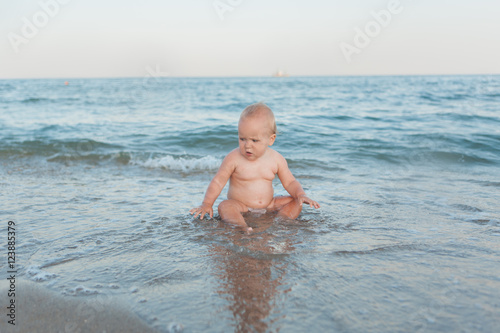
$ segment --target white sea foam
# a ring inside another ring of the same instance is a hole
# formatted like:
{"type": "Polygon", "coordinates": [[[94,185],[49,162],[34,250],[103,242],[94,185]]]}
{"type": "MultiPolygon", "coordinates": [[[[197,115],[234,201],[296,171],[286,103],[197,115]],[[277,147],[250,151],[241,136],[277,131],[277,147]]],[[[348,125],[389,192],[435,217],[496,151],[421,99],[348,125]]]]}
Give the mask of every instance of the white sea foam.
{"type": "Polygon", "coordinates": [[[181,157],[177,158],[170,155],[166,155],[168,156],[150,158],[145,161],[132,160],[130,164],[140,165],[148,168],[157,169],[157,168],[175,171],[189,172],[196,171],[208,171],[217,170],[221,162],[221,160],[212,156],[205,156],[201,158],[185,158],[181,157]]]}
{"type": "Polygon", "coordinates": [[[51,273],[49,273],[40,269],[40,267],[36,266],[28,266],[26,272],[28,277],[32,280],[36,282],[40,282],[47,281],[53,278],[57,277],[57,274],[51,273]]]}
{"type": "Polygon", "coordinates": [[[82,285],[75,286],[77,287],[67,289],[62,293],[69,296],[82,296],[95,295],[100,293],[96,290],[91,289],[86,287],[82,285]]]}

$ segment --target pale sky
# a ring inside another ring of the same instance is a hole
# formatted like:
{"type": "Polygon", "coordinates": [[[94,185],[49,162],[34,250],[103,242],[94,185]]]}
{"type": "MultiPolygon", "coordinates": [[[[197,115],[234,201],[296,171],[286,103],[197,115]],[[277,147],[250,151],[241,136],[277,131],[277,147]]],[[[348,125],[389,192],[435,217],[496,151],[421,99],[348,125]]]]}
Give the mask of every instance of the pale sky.
{"type": "Polygon", "coordinates": [[[279,69],[293,76],[329,75],[477,74],[500,74],[500,2],[496,0],[234,0],[28,0],[21,1],[0,0],[0,78],[144,77],[153,69],[158,74],[176,77],[233,76],[270,76],[279,69]]]}

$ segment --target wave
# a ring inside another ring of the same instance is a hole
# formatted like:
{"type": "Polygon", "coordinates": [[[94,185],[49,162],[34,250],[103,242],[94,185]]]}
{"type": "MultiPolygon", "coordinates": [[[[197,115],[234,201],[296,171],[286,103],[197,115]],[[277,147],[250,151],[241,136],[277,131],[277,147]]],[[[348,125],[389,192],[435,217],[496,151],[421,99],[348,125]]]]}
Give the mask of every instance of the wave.
{"type": "Polygon", "coordinates": [[[346,154],[349,158],[366,162],[374,161],[377,162],[383,162],[395,165],[401,165],[405,166],[412,165],[416,166],[449,165],[462,164],[469,165],[473,164],[490,165],[495,165],[500,163],[500,159],[487,155],[482,156],[467,152],[438,150],[424,149],[415,149],[399,150],[393,149],[393,151],[358,150],[350,152],[346,154]]]}
{"type": "Polygon", "coordinates": [[[450,91],[435,91],[433,92],[429,91],[421,92],[417,97],[425,102],[430,102],[434,104],[438,104],[443,105],[452,102],[459,101],[463,102],[468,100],[473,101],[477,100],[478,101],[486,99],[486,100],[498,97],[500,94],[496,92],[480,91],[474,93],[469,91],[452,90],[450,91]]]}
{"type": "Polygon", "coordinates": [[[439,112],[435,114],[428,120],[433,121],[448,120],[456,122],[467,123],[474,123],[489,124],[497,122],[500,122],[500,118],[495,115],[483,115],[475,113],[475,114],[460,113],[455,111],[447,112],[439,112]]]}
{"type": "Polygon", "coordinates": [[[350,250],[340,250],[330,253],[335,256],[339,256],[368,255],[381,253],[400,252],[405,252],[409,251],[411,252],[416,251],[420,251],[425,250],[425,246],[418,244],[397,244],[393,245],[388,245],[376,247],[370,249],[350,250]]]}
{"type": "MultiPolygon", "coordinates": [[[[475,138],[443,137],[421,137],[417,136],[404,140],[391,142],[379,139],[367,140],[354,140],[334,145],[328,154],[315,155],[315,151],[322,151],[321,145],[309,145],[310,153],[300,149],[300,155],[293,150],[301,145],[276,147],[287,160],[290,168],[297,171],[314,169],[319,172],[328,171],[346,171],[350,162],[363,163],[387,163],[393,165],[412,166],[465,165],[500,165],[500,151],[497,147],[498,137],[494,135],[479,136],[475,138]],[[336,163],[330,160],[330,156],[337,156],[336,163]]],[[[71,164],[80,163],[94,165],[105,163],[140,166],[149,169],[160,169],[185,173],[218,170],[224,153],[229,151],[222,140],[204,144],[198,149],[194,143],[202,140],[203,134],[198,137],[174,144],[172,138],[156,141],[124,146],[87,139],[77,140],[32,140],[17,142],[6,140],[0,141],[0,158],[13,160],[31,158],[40,158],[48,162],[71,164]],[[162,147],[172,147],[167,151],[163,151],[162,147]],[[170,143],[164,144],[166,140],[170,143]]]]}
{"type": "Polygon", "coordinates": [[[370,161],[384,161],[392,164],[413,165],[436,164],[454,164],[458,163],[492,165],[500,163],[500,136],[493,134],[473,134],[463,135],[451,133],[409,134],[402,133],[392,138],[358,138],[334,147],[338,149],[338,154],[344,155],[351,159],[370,161]]]}
{"type": "Polygon", "coordinates": [[[51,101],[51,99],[45,98],[38,98],[30,97],[32,98],[27,98],[21,101],[21,103],[35,103],[51,101]]]}
{"type": "Polygon", "coordinates": [[[153,157],[143,161],[136,159],[130,161],[130,165],[137,165],[152,169],[163,169],[173,171],[178,171],[186,173],[201,171],[216,171],[220,165],[222,160],[212,156],[205,156],[200,158],[192,157],[178,157],[170,155],[165,156],[153,157]]]}
{"type": "Polygon", "coordinates": [[[485,93],[484,96],[490,98],[495,98],[500,97],[500,92],[496,93],[485,93]]]}
{"type": "Polygon", "coordinates": [[[79,98],[77,97],[68,97],[60,98],[62,97],[55,98],[35,97],[28,97],[30,98],[26,98],[19,100],[15,101],[24,104],[37,104],[46,103],[63,104],[69,102],[74,102],[79,100],[79,98]]]}
{"type": "Polygon", "coordinates": [[[0,143],[0,156],[12,157],[19,156],[23,157],[32,156],[46,156],[55,157],[58,155],[75,156],[81,156],[88,155],[100,150],[110,150],[123,148],[121,146],[88,139],[61,140],[51,139],[44,140],[40,139],[36,140],[15,141],[10,138],[4,138],[0,143]]]}
{"type": "Polygon", "coordinates": [[[97,164],[103,162],[115,162],[119,164],[128,164],[131,159],[131,154],[127,152],[115,152],[117,153],[100,154],[96,153],[84,154],[69,154],[59,153],[51,156],[47,158],[47,162],[57,162],[61,163],[78,162],[90,164],[97,164]]]}
{"type": "Polygon", "coordinates": [[[339,165],[330,163],[316,159],[308,158],[297,158],[293,159],[287,158],[287,162],[290,169],[303,169],[307,170],[311,168],[320,169],[326,171],[344,171],[346,170],[339,165]]]}
{"type": "Polygon", "coordinates": [[[237,130],[235,126],[223,125],[213,127],[203,128],[195,130],[182,130],[175,134],[168,132],[167,135],[155,139],[155,143],[160,145],[180,148],[185,149],[191,149],[201,147],[205,150],[211,151],[215,150],[220,151],[228,151],[233,148],[234,148],[237,143],[237,130]]]}

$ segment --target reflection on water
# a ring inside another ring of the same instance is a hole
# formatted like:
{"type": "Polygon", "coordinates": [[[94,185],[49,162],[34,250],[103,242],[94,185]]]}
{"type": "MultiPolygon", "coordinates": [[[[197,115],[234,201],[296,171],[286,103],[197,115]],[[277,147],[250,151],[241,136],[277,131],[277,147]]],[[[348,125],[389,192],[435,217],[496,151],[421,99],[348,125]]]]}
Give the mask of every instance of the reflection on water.
{"type": "MultiPolygon", "coordinates": [[[[284,260],[289,252],[293,252],[293,234],[288,231],[285,237],[272,230],[273,217],[268,214],[257,216],[246,215],[247,222],[255,231],[251,236],[232,230],[225,232],[219,244],[214,243],[209,246],[209,252],[215,262],[215,273],[220,283],[220,287],[217,292],[222,298],[226,299],[229,304],[227,308],[234,316],[236,332],[264,332],[269,330],[271,325],[281,317],[275,315],[280,309],[281,297],[291,290],[286,285],[285,276],[289,260],[284,260]]],[[[226,231],[229,227],[221,225],[226,231]]]]}

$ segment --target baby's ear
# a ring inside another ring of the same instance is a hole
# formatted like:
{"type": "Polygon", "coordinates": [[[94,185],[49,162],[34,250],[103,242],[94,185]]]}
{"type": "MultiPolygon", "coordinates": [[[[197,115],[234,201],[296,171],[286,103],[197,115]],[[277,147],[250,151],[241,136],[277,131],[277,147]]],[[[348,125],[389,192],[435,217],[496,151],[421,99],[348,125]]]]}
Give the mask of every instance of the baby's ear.
{"type": "Polygon", "coordinates": [[[270,137],[269,146],[272,146],[274,143],[276,138],[276,134],[272,134],[270,137]]]}

